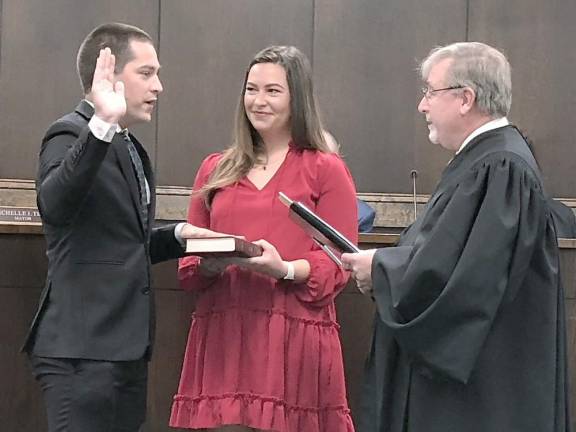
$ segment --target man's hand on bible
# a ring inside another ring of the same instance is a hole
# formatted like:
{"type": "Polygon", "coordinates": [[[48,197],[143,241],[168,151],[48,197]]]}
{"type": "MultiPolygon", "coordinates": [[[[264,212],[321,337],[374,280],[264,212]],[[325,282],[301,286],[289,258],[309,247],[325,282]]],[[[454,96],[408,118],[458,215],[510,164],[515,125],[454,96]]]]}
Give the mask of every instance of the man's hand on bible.
{"type": "MultiPolygon", "coordinates": [[[[232,236],[231,235],[210,230],[210,229],[198,227],[188,223],[186,223],[182,228],[180,232],[180,236],[182,239],[195,238],[217,237],[232,236]]],[[[241,236],[234,236],[237,237],[244,238],[241,236]]]]}

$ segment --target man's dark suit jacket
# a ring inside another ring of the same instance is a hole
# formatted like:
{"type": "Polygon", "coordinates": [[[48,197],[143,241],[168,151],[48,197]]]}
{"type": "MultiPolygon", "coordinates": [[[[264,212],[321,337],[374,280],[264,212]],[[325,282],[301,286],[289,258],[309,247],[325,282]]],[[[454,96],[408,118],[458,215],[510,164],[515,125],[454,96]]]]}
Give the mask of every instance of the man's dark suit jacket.
{"type": "MultiPolygon", "coordinates": [[[[181,256],[183,249],[174,236],[174,225],[151,229],[144,225],[139,210],[139,193],[137,180],[125,140],[117,133],[110,144],[100,140],[89,131],[88,122],[93,114],[93,108],[83,100],[73,112],[63,117],[51,125],[42,142],[37,183],[37,200],[44,227],[49,265],[46,285],[41,296],[39,307],[23,349],[37,356],[118,361],[139,359],[148,354],[153,341],[154,307],[151,289],[150,264],[181,256]]],[[[155,205],[154,180],[149,159],[144,149],[136,139],[131,136],[143,162],[151,194],[148,219],[153,222],[155,205]]]]}

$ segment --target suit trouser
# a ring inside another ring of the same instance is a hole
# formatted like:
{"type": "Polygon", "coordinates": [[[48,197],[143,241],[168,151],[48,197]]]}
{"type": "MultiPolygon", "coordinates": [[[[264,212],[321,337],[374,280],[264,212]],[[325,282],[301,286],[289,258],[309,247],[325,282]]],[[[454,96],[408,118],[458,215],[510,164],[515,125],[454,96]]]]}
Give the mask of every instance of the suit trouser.
{"type": "Polygon", "coordinates": [[[144,359],[133,361],[123,361],[117,362],[76,359],[46,358],[30,355],[33,372],[42,389],[46,406],[49,432],[137,432],[145,421],[146,409],[148,361],[144,359]]]}

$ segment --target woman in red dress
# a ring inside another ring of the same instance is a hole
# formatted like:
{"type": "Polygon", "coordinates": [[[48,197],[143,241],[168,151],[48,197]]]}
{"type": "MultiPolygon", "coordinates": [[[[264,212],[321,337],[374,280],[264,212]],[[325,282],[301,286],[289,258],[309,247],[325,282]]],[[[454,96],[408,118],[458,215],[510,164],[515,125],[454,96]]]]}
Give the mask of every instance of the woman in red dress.
{"type": "Polygon", "coordinates": [[[357,242],[357,217],[354,182],[342,159],[328,149],[314,99],[309,61],[297,48],[276,46],[259,52],[248,67],[237,112],[233,145],[225,151],[207,156],[197,174],[189,207],[188,222],[218,232],[242,236],[262,246],[263,256],[250,259],[186,257],[180,261],[179,278],[183,288],[197,293],[196,309],[189,335],[178,391],[174,398],[170,426],[200,430],[304,432],[354,432],[346,397],[343,364],[334,300],[348,280],[348,274],[328,257],[303,230],[288,218],[288,210],[278,199],[279,192],[304,203],[350,239],[357,242]]]}

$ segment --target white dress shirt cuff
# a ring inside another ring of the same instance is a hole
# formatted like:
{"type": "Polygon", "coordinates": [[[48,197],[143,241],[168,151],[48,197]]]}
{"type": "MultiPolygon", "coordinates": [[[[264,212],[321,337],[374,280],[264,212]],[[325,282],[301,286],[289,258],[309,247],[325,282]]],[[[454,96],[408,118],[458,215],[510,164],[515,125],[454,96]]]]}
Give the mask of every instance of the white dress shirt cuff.
{"type": "Polygon", "coordinates": [[[185,246],[185,239],[182,238],[181,234],[182,230],[186,224],[185,222],[182,222],[177,224],[174,230],[174,235],[177,241],[183,246],[185,246]]]}
{"type": "Polygon", "coordinates": [[[98,139],[109,143],[111,142],[118,128],[118,124],[112,124],[105,121],[95,115],[89,120],[88,126],[93,135],[98,139]]]}

